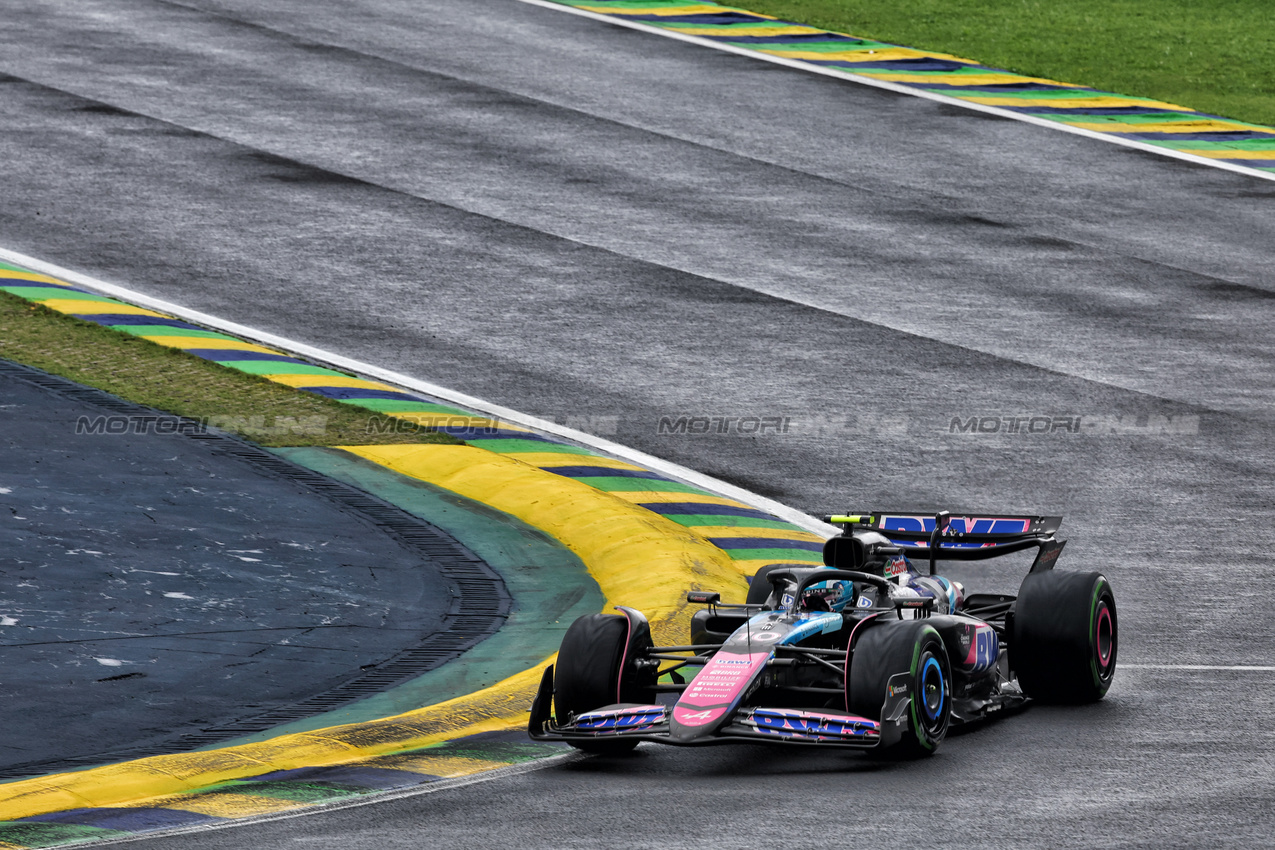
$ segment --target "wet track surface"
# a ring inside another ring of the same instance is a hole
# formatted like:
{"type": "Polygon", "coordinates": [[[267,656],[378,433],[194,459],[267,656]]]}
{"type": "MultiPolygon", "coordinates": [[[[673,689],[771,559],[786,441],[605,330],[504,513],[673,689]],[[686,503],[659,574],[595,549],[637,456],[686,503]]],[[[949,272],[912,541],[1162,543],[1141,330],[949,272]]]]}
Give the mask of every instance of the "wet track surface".
{"type": "MultiPolygon", "coordinates": [[[[23,4],[0,35],[0,156],[6,164],[0,244],[149,293],[547,417],[581,419],[614,439],[812,511],[905,507],[1064,513],[1063,567],[1104,569],[1120,603],[1123,669],[1105,703],[1080,710],[1039,709],[951,741],[926,764],[887,767],[846,755],[743,748],[684,751],[644,747],[633,760],[597,760],[401,801],[190,838],[151,839],[153,846],[462,846],[481,831],[488,846],[704,846],[793,846],[830,827],[846,841],[964,846],[1244,845],[1272,834],[1275,673],[1137,668],[1129,665],[1269,665],[1275,654],[1271,541],[1275,185],[831,80],[503,0],[289,4],[285,2],[23,4]],[[742,419],[786,417],[786,433],[740,433],[742,419]],[[707,434],[677,433],[679,417],[708,419],[707,434]]],[[[951,570],[973,590],[1014,590],[1022,565],[951,570]]]]}

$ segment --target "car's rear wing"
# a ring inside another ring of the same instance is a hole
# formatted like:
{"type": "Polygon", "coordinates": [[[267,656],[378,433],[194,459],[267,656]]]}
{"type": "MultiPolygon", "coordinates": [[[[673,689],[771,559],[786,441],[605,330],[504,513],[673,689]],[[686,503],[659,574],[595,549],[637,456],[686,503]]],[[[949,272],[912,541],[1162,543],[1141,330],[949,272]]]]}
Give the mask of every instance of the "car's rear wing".
{"type": "Polygon", "coordinates": [[[907,554],[928,555],[932,574],[936,560],[982,560],[1032,548],[1039,550],[1031,571],[1050,569],[1065,543],[1054,538],[1063,518],[1058,516],[1010,515],[988,515],[954,516],[945,511],[934,514],[911,512],[879,512],[875,511],[825,516],[825,522],[842,525],[848,536],[855,527],[876,529],[907,554]]]}

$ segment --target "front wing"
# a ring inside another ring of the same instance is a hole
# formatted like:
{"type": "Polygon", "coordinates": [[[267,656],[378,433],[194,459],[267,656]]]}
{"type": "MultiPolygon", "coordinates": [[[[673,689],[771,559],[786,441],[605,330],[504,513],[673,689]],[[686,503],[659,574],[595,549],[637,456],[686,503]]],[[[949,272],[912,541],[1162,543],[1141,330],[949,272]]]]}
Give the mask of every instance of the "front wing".
{"type": "MultiPolygon", "coordinates": [[[[551,666],[546,670],[532,708],[528,731],[533,739],[576,743],[633,740],[684,746],[698,746],[747,741],[864,749],[890,746],[900,740],[906,730],[910,700],[905,687],[889,688],[881,722],[827,709],[812,710],[747,706],[736,707],[727,721],[706,734],[689,737],[672,735],[671,707],[663,705],[616,704],[578,715],[559,722],[551,714],[553,675],[551,666]]],[[[899,685],[903,685],[909,674],[899,674],[899,685]]]]}

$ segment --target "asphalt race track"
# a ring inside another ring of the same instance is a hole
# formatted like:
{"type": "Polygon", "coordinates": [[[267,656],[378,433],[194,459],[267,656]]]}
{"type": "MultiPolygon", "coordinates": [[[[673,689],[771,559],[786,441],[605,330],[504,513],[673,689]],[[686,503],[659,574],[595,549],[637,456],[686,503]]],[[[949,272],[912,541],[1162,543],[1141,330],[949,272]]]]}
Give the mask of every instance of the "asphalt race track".
{"type": "MultiPolygon", "coordinates": [[[[91,0],[75,4],[31,1],[9,10],[0,37],[0,153],[4,182],[0,244],[153,295],[586,429],[811,511],[904,507],[1063,513],[1069,542],[1062,566],[1105,570],[1121,604],[1121,670],[1107,701],[1085,709],[1038,709],[949,741],[932,761],[888,766],[854,756],[742,747],[684,751],[643,746],[631,760],[596,759],[387,803],[142,843],[153,847],[730,847],[803,846],[830,834],[838,845],[987,847],[1264,845],[1275,832],[1275,670],[1185,668],[1272,665],[1275,569],[1270,552],[1275,416],[1275,221],[1271,183],[770,65],[506,0],[316,2],[91,0]],[[748,433],[754,417],[786,417],[786,432],[748,433]]],[[[1014,589],[1020,572],[979,566],[952,574],[976,590],[1014,589]]]]}

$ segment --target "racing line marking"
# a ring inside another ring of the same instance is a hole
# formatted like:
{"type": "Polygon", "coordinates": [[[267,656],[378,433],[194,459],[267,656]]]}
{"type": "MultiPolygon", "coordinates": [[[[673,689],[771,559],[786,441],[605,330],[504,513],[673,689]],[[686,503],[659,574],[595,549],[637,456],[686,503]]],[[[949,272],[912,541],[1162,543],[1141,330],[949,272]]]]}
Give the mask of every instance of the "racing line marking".
{"type": "Polygon", "coordinates": [[[695,36],[645,25],[641,22],[629,21],[615,15],[609,15],[563,5],[549,0],[517,0],[523,3],[591,19],[717,50],[762,60],[794,69],[954,106],[971,111],[976,111],[1131,148],[1208,167],[1275,181],[1275,173],[1217,161],[1135,140],[1073,126],[984,104],[973,103],[941,94],[838,70],[832,70],[798,60],[776,56],[695,36]]]}

